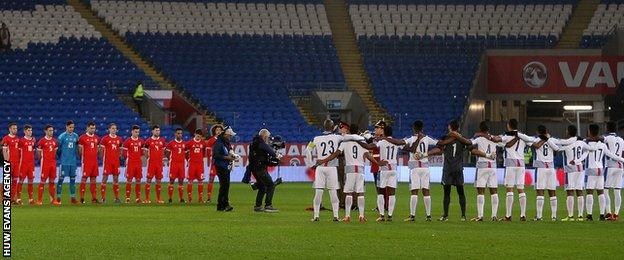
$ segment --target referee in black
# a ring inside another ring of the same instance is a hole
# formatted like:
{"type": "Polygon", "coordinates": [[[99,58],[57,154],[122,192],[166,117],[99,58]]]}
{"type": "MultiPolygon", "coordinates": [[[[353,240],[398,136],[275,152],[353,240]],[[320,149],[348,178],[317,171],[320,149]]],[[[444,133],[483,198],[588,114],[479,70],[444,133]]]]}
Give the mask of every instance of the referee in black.
{"type": "Polygon", "coordinates": [[[457,120],[453,120],[448,123],[448,135],[444,136],[437,144],[437,148],[431,149],[426,156],[444,154],[444,160],[442,182],[444,193],[443,204],[444,214],[437,220],[442,221],[448,221],[451,189],[452,186],[455,186],[459,197],[459,202],[461,210],[461,221],[466,221],[466,199],[464,189],[463,162],[463,151],[468,149],[472,145],[471,141],[464,138],[457,132],[459,128],[459,123],[457,120]]]}

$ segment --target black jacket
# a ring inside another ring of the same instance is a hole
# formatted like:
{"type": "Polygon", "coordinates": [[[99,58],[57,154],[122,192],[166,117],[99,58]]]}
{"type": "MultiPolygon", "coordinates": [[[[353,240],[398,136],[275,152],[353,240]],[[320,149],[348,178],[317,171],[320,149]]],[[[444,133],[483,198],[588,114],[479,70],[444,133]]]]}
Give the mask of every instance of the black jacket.
{"type": "Polygon", "coordinates": [[[275,152],[259,135],[255,135],[253,139],[250,149],[250,158],[249,156],[250,164],[254,169],[268,166],[270,160],[277,157],[275,152]]]}

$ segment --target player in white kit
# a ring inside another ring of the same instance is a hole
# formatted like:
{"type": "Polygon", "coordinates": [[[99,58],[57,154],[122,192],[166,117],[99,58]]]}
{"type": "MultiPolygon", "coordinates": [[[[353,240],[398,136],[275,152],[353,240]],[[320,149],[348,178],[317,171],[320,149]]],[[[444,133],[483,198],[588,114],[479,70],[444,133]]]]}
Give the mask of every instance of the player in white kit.
{"type": "MultiPolygon", "coordinates": [[[[393,221],[393,214],[396,202],[396,198],[395,193],[397,185],[397,175],[398,155],[399,149],[403,149],[403,146],[394,144],[385,139],[377,142],[376,146],[379,148],[379,159],[386,162],[385,166],[380,166],[380,173],[378,185],[377,206],[379,213],[379,218],[375,221],[379,222],[388,221],[393,221]],[[388,195],[388,206],[387,219],[384,214],[385,202],[384,193],[381,191],[386,191],[388,195]]],[[[389,139],[392,135],[392,128],[389,126],[384,126],[384,136],[389,139]]]]}
{"type": "MultiPolygon", "coordinates": [[[[607,174],[605,184],[606,191],[605,195],[606,203],[606,213],[605,218],[608,220],[617,221],[619,217],[619,213],[621,205],[621,193],[622,181],[624,170],[624,164],[612,159],[606,160],[607,166],[607,174]],[[611,198],[609,192],[611,188],[613,191],[614,201],[614,212],[611,211],[611,198]]],[[[607,133],[604,137],[604,142],[612,153],[621,157],[624,157],[624,140],[616,134],[617,129],[616,122],[611,121],[607,123],[607,133]]]]}
{"type": "Polygon", "coordinates": [[[585,199],[583,195],[584,183],[584,161],[588,154],[587,149],[589,148],[586,143],[581,140],[583,139],[577,136],[577,128],[573,125],[569,125],[567,131],[568,139],[564,139],[558,140],[558,145],[563,149],[563,160],[564,170],[566,173],[566,187],[567,197],[566,199],[567,217],[560,220],[565,222],[572,221],[584,221],[585,219],[583,215],[585,202],[585,199]],[[577,195],[577,204],[578,218],[574,219],[574,196],[577,195]]]}
{"type": "Polygon", "coordinates": [[[556,173],[554,166],[554,153],[561,149],[557,144],[557,140],[549,135],[548,131],[544,125],[539,125],[537,131],[538,136],[524,140],[535,149],[533,166],[536,168],[536,180],[535,187],[537,195],[536,200],[536,215],[533,221],[541,221],[543,216],[544,198],[544,191],[548,190],[551,212],[551,221],[557,221],[557,207],[558,201],[556,195],[557,182],[556,173]]]}
{"type": "Polygon", "coordinates": [[[515,119],[510,119],[507,124],[507,128],[508,132],[505,135],[494,137],[491,140],[495,142],[502,142],[505,147],[505,158],[504,162],[505,168],[505,176],[504,181],[506,188],[506,208],[505,221],[511,221],[514,198],[514,186],[517,190],[519,195],[520,213],[520,221],[526,221],[526,195],[524,191],[525,179],[525,174],[524,151],[526,147],[526,142],[517,136],[520,136],[528,138],[528,136],[518,132],[518,121],[515,119]]]}
{"type": "MultiPolygon", "coordinates": [[[[339,199],[337,193],[339,186],[337,170],[338,160],[334,159],[316,167],[315,172],[315,178],[313,186],[315,190],[315,196],[313,201],[314,215],[312,221],[319,221],[319,216],[324,188],[329,190],[333,214],[333,221],[339,221],[339,199]]],[[[339,144],[343,141],[344,136],[333,133],[334,125],[333,120],[327,119],[324,123],[325,132],[321,135],[316,137],[309,143],[305,152],[308,163],[312,161],[312,152],[315,152],[318,160],[326,159],[338,149],[339,144]]],[[[365,139],[358,136],[358,140],[363,140],[365,139]]]]}
{"type": "Polygon", "coordinates": [[[598,132],[599,134],[599,126],[596,124],[590,124],[589,126],[587,139],[589,148],[589,153],[587,157],[587,166],[586,173],[587,177],[586,190],[586,203],[587,215],[586,220],[591,221],[593,220],[592,214],[593,212],[593,191],[596,190],[599,198],[600,220],[603,221],[607,219],[604,216],[606,208],[606,199],[604,193],[604,168],[603,163],[604,155],[619,162],[624,162],[624,158],[611,152],[604,143],[599,141],[598,132]]]}
{"type": "Polygon", "coordinates": [[[473,147],[470,153],[478,157],[476,164],[476,177],[475,186],[477,189],[477,216],[470,221],[483,221],[485,198],[485,189],[489,188],[491,199],[491,217],[492,221],[498,221],[497,215],[499,198],[497,192],[498,182],[496,166],[496,150],[497,144],[482,136],[489,136],[489,127],[484,120],[479,125],[480,132],[476,134],[476,138],[471,140],[473,147]]]}
{"type": "MultiPolygon", "coordinates": [[[[343,191],[346,195],[345,202],[345,216],[342,222],[349,223],[351,219],[350,214],[353,201],[353,196],[357,196],[357,204],[359,212],[359,221],[363,223],[367,221],[364,215],[365,210],[364,185],[364,158],[379,164],[381,166],[385,165],[385,161],[379,162],[357,141],[345,141],[341,142],[336,151],[325,159],[318,160],[316,164],[318,166],[323,165],[339,156],[340,154],[344,154],[345,160],[345,171],[346,175],[345,184],[343,191]]],[[[358,131],[357,125],[351,124],[349,128],[351,135],[356,135],[358,131]]]]}

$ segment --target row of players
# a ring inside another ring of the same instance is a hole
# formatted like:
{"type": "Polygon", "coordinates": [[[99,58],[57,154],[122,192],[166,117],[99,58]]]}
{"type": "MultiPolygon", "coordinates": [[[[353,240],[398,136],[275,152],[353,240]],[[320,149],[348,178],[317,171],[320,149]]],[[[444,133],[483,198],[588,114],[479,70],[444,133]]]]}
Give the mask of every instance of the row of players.
{"type": "MultiPolygon", "coordinates": [[[[12,179],[11,200],[16,204],[21,204],[22,184],[28,179],[29,204],[42,205],[44,188],[47,182],[51,204],[61,205],[62,184],[67,176],[70,180],[70,195],[72,204],[84,203],[87,179],[93,203],[105,202],[107,188],[108,176],[112,176],[115,203],[120,203],[118,178],[120,173],[120,158],[126,158],[126,173],[125,202],[129,204],[133,181],[135,185],[135,203],[150,203],[151,183],[155,178],[157,203],[165,203],[161,198],[161,180],[163,176],[163,160],[166,156],[169,160],[169,174],[170,182],[168,186],[169,204],[173,199],[174,184],[177,179],[180,202],[184,203],[184,179],[188,179],[187,188],[187,201],[192,202],[192,187],[195,180],[198,184],[198,201],[203,204],[204,176],[204,158],[208,158],[207,160],[210,171],[206,202],[210,202],[216,172],[212,160],[212,146],[218,142],[229,143],[229,139],[225,140],[218,138],[223,132],[224,139],[237,134],[230,128],[225,128],[221,125],[216,125],[211,128],[212,137],[204,139],[201,129],[196,130],[193,139],[186,141],[182,140],[183,130],[179,128],[175,130],[175,138],[168,143],[160,134],[159,126],[152,126],[152,136],[144,140],[139,138],[140,128],[134,124],[131,129],[131,137],[125,140],[117,135],[117,125],[113,123],[108,126],[109,134],[101,138],[95,135],[95,123],[88,122],[85,134],[79,136],[74,132],[75,124],[70,120],[66,125],[66,131],[54,139],[54,129],[50,124],[44,127],[45,136],[36,143],[31,125],[24,125],[24,136],[20,139],[17,134],[18,126],[14,122],[8,125],[8,134],[2,138],[3,157],[10,162],[12,179]],[[38,196],[36,202],[33,196],[34,167],[36,157],[41,159],[41,177],[38,188],[38,196]],[[141,181],[143,177],[142,158],[147,157],[147,177],[145,185],[145,201],[141,196],[141,181]],[[99,175],[98,158],[103,160],[103,176],[100,187],[101,201],[97,197],[97,186],[96,179],[99,175]],[[82,173],[79,189],[79,200],[77,199],[75,186],[78,158],[80,156],[82,173]],[[57,157],[60,162],[60,175],[55,185],[57,174],[57,157]],[[188,160],[188,173],[185,166],[188,160]]],[[[225,155],[233,161],[239,158],[235,155],[225,155]]]]}
{"type": "Polygon", "coordinates": [[[422,195],[425,208],[426,220],[431,221],[430,175],[428,157],[444,153],[444,163],[442,181],[445,189],[444,214],[439,220],[444,221],[448,219],[448,206],[450,199],[450,185],[456,186],[460,195],[461,219],[465,220],[465,197],[463,193],[463,172],[462,150],[467,150],[478,158],[476,163],[477,215],[472,221],[484,221],[485,190],[489,188],[492,207],[492,221],[498,221],[498,180],[496,168],[496,147],[503,147],[505,172],[504,183],[506,190],[506,208],[505,217],[499,220],[511,221],[515,188],[519,194],[520,220],[526,221],[525,167],[524,158],[525,147],[534,147],[536,157],[533,165],[536,169],[537,211],[534,220],[543,220],[544,195],[547,190],[550,202],[552,220],[557,221],[556,172],[554,165],[554,152],[563,152],[567,177],[567,217],[561,221],[576,221],[593,220],[594,189],[598,195],[600,210],[600,220],[617,220],[621,203],[620,191],[624,169],[624,140],[616,134],[616,124],[612,122],[607,123],[607,134],[599,137],[599,126],[593,123],[589,126],[587,138],[577,137],[577,127],[570,125],[567,129],[567,138],[558,139],[550,136],[545,126],[539,126],[535,137],[518,132],[518,121],[512,118],[507,124],[508,131],[502,135],[492,135],[486,122],[480,122],[480,131],[471,139],[464,138],[458,131],[459,126],[456,120],[448,124],[448,135],[439,141],[423,133],[423,121],[413,122],[413,136],[405,139],[392,139],[392,129],[384,124],[377,123],[372,143],[357,139],[357,126],[342,124],[340,128],[342,135],[332,133],[333,122],[325,121],[325,132],[308,144],[308,162],[312,157],[312,150],[317,154],[315,182],[314,215],[312,221],[319,221],[319,214],[324,188],[329,190],[333,213],[333,220],[349,222],[353,198],[357,198],[357,207],[359,211],[359,221],[365,222],[364,209],[364,170],[365,158],[379,165],[377,205],[380,215],[377,221],[391,221],[396,203],[395,190],[397,186],[397,173],[398,153],[400,149],[410,153],[408,165],[410,170],[410,216],[404,221],[415,221],[419,191],[422,195]],[[337,170],[338,162],[336,158],[344,154],[345,178],[343,191],[345,195],[345,218],[339,219],[337,189],[339,189],[337,170]],[[615,211],[611,211],[609,193],[604,194],[605,176],[603,161],[606,157],[607,166],[606,187],[614,189],[615,211]],[[576,194],[578,217],[574,218],[574,198],[576,194]],[[379,149],[379,155],[376,159],[371,153],[373,149],[379,149]],[[387,191],[387,215],[384,195],[387,191]],[[582,215],[586,208],[587,216],[582,215]]]}

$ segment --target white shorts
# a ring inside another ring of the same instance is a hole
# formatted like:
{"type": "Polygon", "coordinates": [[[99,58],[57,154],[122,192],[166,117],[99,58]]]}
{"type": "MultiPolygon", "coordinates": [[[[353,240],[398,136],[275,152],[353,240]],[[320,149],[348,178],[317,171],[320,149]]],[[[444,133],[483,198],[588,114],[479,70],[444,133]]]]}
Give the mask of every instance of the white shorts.
{"type": "Polygon", "coordinates": [[[495,168],[477,168],[475,186],[478,188],[497,188],[498,184],[498,180],[495,168]]]}
{"type": "Polygon", "coordinates": [[[608,188],[622,189],[622,183],[624,171],[623,169],[615,168],[608,168],[607,173],[607,178],[605,183],[605,187],[608,188]]]}
{"type": "Polygon", "coordinates": [[[555,170],[552,168],[538,168],[536,172],[536,180],[535,189],[538,190],[556,190],[557,184],[558,183],[555,170]]]}
{"type": "Polygon", "coordinates": [[[603,190],[604,188],[605,181],[604,180],[604,176],[588,176],[586,187],[586,189],[597,190],[603,190]]]}
{"type": "Polygon", "coordinates": [[[430,173],[429,168],[414,168],[410,170],[410,177],[411,181],[410,186],[410,190],[423,189],[429,189],[430,183],[430,173]]]}
{"type": "Polygon", "coordinates": [[[396,188],[397,186],[397,173],[394,169],[389,171],[381,171],[380,173],[378,185],[379,188],[387,188],[385,187],[396,188]]]}
{"type": "Polygon", "coordinates": [[[364,174],[362,173],[346,173],[345,184],[343,191],[345,193],[364,193],[364,174]]]}
{"type": "Polygon", "coordinates": [[[567,179],[566,190],[583,190],[584,184],[584,178],[585,176],[583,172],[570,172],[572,173],[567,173],[567,179]]]}
{"type": "Polygon", "coordinates": [[[313,186],[316,189],[323,189],[328,188],[326,189],[334,190],[339,189],[339,186],[337,174],[337,167],[330,167],[320,166],[316,168],[315,174],[315,178],[313,186]]]}
{"type": "Polygon", "coordinates": [[[505,170],[504,182],[505,186],[509,188],[513,188],[514,186],[518,189],[524,189],[525,181],[525,168],[523,167],[506,167],[505,170]]]}

